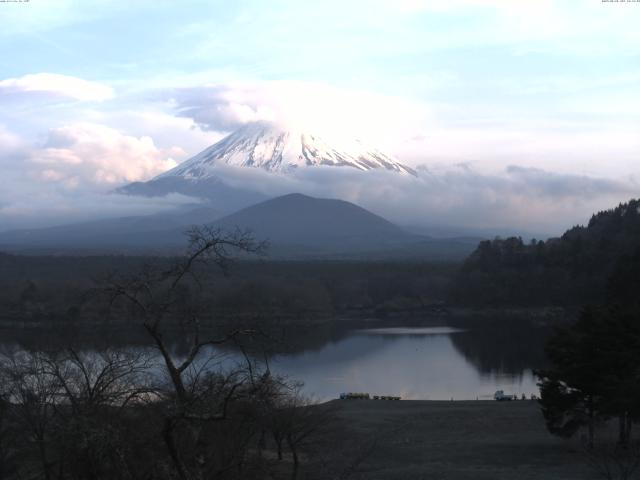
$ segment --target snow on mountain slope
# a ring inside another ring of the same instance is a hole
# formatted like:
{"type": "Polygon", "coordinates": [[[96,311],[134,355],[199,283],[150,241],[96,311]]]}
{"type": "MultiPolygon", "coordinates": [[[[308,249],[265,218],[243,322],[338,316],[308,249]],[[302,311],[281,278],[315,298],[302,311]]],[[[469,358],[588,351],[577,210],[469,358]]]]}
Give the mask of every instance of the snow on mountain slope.
{"type": "Polygon", "coordinates": [[[287,173],[299,168],[324,165],[329,166],[346,166],[365,171],[375,169],[383,169],[404,174],[416,175],[415,171],[374,148],[368,147],[358,140],[345,142],[329,143],[314,134],[281,128],[274,124],[261,122],[246,125],[180,165],[156,178],[179,176],[191,179],[202,179],[213,175],[210,166],[224,164],[233,166],[261,168],[274,173],[287,173]]]}

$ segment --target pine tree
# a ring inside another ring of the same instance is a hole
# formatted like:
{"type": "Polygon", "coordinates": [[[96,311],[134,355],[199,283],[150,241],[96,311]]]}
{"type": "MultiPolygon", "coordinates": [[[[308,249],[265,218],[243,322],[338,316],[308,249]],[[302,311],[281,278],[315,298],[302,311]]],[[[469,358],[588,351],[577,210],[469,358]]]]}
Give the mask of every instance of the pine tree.
{"type": "Polygon", "coordinates": [[[590,307],[584,309],[577,323],[568,329],[560,330],[549,340],[546,351],[552,366],[547,370],[537,372],[540,381],[542,410],[550,433],[570,437],[583,427],[587,427],[589,434],[589,446],[593,446],[594,430],[596,423],[614,417],[619,417],[619,443],[625,447],[631,441],[631,424],[640,419],[640,323],[635,315],[621,309],[609,307],[590,307]]]}

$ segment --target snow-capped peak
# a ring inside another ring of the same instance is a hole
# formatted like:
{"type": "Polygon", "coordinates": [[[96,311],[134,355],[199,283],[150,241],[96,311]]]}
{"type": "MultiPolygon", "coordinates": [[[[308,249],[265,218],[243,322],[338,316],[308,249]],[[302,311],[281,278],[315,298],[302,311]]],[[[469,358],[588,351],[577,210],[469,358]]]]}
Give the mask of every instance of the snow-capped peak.
{"type": "Polygon", "coordinates": [[[289,173],[298,168],[318,166],[344,166],[364,170],[383,169],[405,174],[416,175],[415,171],[376,149],[367,146],[358,140],[329,143],[315,134],[283,128],[275,124],[263,122],[259,122],[246,125],[173,169],[159,176],[180,176],[188,178],[202,178],[211,175],[211,166],[223,164],[234,166],[261,168],[274,173],[289,173]]]}

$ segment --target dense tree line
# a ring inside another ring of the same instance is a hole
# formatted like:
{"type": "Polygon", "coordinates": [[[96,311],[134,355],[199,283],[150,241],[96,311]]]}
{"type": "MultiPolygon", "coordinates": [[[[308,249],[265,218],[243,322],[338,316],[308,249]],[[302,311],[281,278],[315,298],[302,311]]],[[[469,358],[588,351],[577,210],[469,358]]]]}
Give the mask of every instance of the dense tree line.
{"type": "MultiPolygon", "coordinates": [[[[212,318],[233,320],[259,318],[264,321],[270,318],[295,322],[339,316],[383,315],[398,311],[418,311],[443,301],[457,266],[453,264],[394,262],[356,262],[272,261],[266,258],[260,261],[245,259],[236,263],[230,275],[223,280],[224,274],[210,266],[198,265],[206,287],[200,296],[206,296],[212,318]]],[[[49,326],[64,323],[92,325],[103,322],[109,305],[91,294],[97,283],[110,272],[136,272],[148,264],[169,268],[175,259],[158,257],[34,257],[0,254],[0,324],[21,326],[25,324],[49,326]]],[[[109,321],[116,322],[120,319],[112,315],[109,321]]]]}
{"type": "Polygon", "coordinates": [[[588,302],[601,303],[605,301],[607,282],[613,273],[625,259],[640,254],[640,200],[632,200],[615,208],[594,214],[586,226],[577,226],[567,231],[559,238],[526,243],[520,238],[495,239],[483,241],[462,266],[460,273],[452,284],[451,298],[453,302],[480,305],[580,305],[588,302]]]}

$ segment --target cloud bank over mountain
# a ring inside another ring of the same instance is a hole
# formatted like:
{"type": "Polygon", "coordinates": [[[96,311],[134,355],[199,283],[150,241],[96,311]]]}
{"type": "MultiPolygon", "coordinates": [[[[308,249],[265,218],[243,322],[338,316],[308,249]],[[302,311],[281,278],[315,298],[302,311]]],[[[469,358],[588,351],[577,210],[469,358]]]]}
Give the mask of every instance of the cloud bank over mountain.
{"type": "Polygon", "coordinates": [[[417,177],[399,175],[384,171],[359,172],[331,167],[320,167],[298,170],[287,176],[275,176],[257,169],[220,167],[215,172],[229,184],[253,189],[272,196],[300,191],[316,197],[345,199],[403,225],[443,225],[483,229],[506,229],[538,232],[542,234],[559,234],[568,224],[587,221],[593,211],[608,207],[619,198],[633,196],[638,190],[638,184],[579,175],[559,174],[534,168],[511,166],[499,173],[487,174],[475,170],[464,164],[443,169],[419,168],[417,177]]]}
{"type": "MultiPolygon", "coordinates": [[[[351,201],[400,224],[433,226],[444,225],[488,230],[492,228],[531,231],[553,234],[558,233],[568,224],[587,221],[589,213],[636,194],[638,185],[633,178],[624,180],[558,172],[519,165],[509,165],[498,171],[483,171],[468,163],[445,165],[435,163],[418,166],[417,177],[375,170],[362,172],[352,168],[323,166],[295,169],[286,173],[274,173],[255,168],[214,164],[209,173],[233,187],[272,196],[296,192],[323,198],[337,198],[351,201]]],[[[175,158],[184,159],[187,153],[178,147],[158,148],[151,138],[125,135],[112,128],[88,123],[79,123],[51,129],[42,144],[30,145],[5,128],[0,130],[0,165],[8,171],[7,186],[0,193],[0,224],[3,230],[25,226],[48,225],[100,217],[134,215],[163,211],[205,201],[196,194],[192,197],[184,193],[152,198],[111,194],[114,188],[130,182],[148,180],[178,164],[175,158]]]]}
{"type": "MultiPolygon", "coordinates": [[[[529,218],[544,230],[582,221],[591,212],[637,195],[640,178],[640,94],[637,87],[640,71],[632,60],[640,54],[640,10],[635,3],[584,0],[513,2],[494,0],[370,0],[307,2],[280,0],[273,2],[195,2],[190,9],[178,3],[147,0],[118,4],[105,0],[81,3],[62,0],[54,6],[44,2],[8,4],[0,10],[0,58],[6,59],[0,78],[0,230],[19,224],[60,221],[79,216],[125,214],[128,205],[147,211],[169,208],[169,199],[134,199],[118,201],[104,193],[133,180],[144,181],[192,156],[244,124],[265,120],[297,124],[300,128],[363,139],[411,168],[422,166],[419,178],[400,185],[398,178],[339,176],[321,169],[262,182],[259,172],[225,172],[230,181],[254,182],[257,189],[294,191],[366,202],[381,214],[398,207],[397,215],[410,221],[523,226],[529,218]]],[[[175,197],[178,204],[193,200],[175,197]]]]}
{"type": "Polygon", "coordinates": [[[232,131],[248,124],[262,121],[276,123],[286,128],[306,129],[336,137],[342,136],[361,138],[369,141],[374,139],[387,146],[403,142],[420,132],[429,118],[429,107],[424,103],[398,95],[382,94],[360,89],[336,88],[322,83],[278,80],[257,82],[234,82],[223,84],[210,84],[166,90],[158,93],[159,98],[168,99],[177,115],[192,119],[203,130],[221,132],[232,131]]]}
{"type": "Polygon", "coordinates": [[[3,173],[0,191],[0,230],[32,226],[49,225],[93,218],[144,214],[173,209],[181,205],[194,203],[199,200],[174,194],[161,199],[145,199],[108,193],[115,187],[131,181],[147,179],[177,165],[173,157],[182,158],[185,154],[180,148],[161,149],[155,146],[151,138],[124,135],[114,129],[101,125],[82,123],[51,129],[41,144],[30,144],[0,124],[0,169],[3,173]]]}

